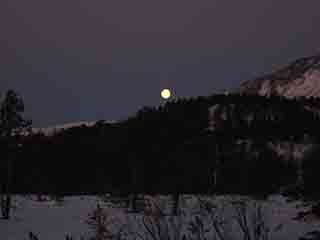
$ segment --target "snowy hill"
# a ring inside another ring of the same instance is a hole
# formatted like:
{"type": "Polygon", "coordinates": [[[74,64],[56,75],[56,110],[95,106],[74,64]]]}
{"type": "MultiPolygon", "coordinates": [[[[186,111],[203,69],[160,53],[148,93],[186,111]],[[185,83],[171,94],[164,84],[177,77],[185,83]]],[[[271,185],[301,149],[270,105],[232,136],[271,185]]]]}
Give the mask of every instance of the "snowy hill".
{"type": "Polygon", "coordinates": [[[251,94],[256,94],[264,96],[277,95],[288,97],[297,97],[301,96],[310,97],[320,97],[320,55],[315,56],[304,58],[299,59],[284,67],[272,73],[251,81],[246,81],[241,84],[240,89],[240,93],[251,94]]]}
{"type": "MultiPolygon", "coordinates": [[[[35,133],[42,133],[48,136],[53,135],[53,134],[58,132],[64,130],[71,128],[84,126],[87,127],[91,127],[98,123],[100,121],[80,121],[78,122],[73,122],[60,125],[52,126],[54,127],[38,128],[32,128],[32,132],[35,133]]],[[[103,121],[103,123],[115,123],[115,121],[103,121]]]]}

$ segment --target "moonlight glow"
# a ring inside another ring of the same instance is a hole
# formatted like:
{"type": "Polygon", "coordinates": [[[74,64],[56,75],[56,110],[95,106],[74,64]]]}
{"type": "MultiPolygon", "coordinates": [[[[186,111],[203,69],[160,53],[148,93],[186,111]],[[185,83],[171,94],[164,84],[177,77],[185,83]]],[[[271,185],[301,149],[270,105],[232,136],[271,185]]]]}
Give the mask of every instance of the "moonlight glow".
{"type": "Polygon", "coordinates": [[[171,93],[169,89],[163,89],[161,92],[161,97],[165,99],[167,99],[171,97],[171,93]]]}

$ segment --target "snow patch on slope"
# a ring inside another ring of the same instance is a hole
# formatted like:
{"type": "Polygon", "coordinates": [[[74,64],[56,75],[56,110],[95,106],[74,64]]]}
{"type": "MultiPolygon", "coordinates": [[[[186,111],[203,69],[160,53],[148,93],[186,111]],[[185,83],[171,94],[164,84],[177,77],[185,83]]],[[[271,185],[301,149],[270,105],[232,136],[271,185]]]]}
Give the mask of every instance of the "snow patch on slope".
{"type": "MultiPolygon", "coordinates": [[[[82,121],[78,122],[73,122],[55,126],[51,127],[43,128],[32,128],[32,132],[35,133],[42,133],[45,135],[49,136],[54,134],[60,131],[65,130],[71,128],[84,126],[87,127],[91,127],[95,125],[98,121],[82,121]]],[[[115,121],[103,121],[103,123],[109,123],[111,124],[117,122],[115,121]]]]}
{"type": "Polygon", "coordinates": [[[241,84],[239,91],[246,94],[256,94],[264,96],[277,95],[284,96],[289,98],[296,97],[320,97],[320,55],[312,57],[299,59],[285,67],[278,70],[273,73],[251,81],[246,81],[241,84]]]}

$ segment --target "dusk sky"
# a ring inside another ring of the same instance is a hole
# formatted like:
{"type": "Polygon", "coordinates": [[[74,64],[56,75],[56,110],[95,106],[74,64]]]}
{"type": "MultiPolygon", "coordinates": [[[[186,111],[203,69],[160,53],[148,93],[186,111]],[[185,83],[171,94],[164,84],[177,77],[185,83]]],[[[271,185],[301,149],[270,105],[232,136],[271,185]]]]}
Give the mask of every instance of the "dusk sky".
{"type": "Polygon", "coordinates": [[[28,117],[32,119],[35,127],[41,127],[70,122],[100,120],[100,119],[113,120],[124,119],[146,105],[152,106],[161,104],[160,92],[162,88],[171,88],[175,97],[186,97],[211,94],[219,90],[237,87],[241,81],[248,80],[269,72],[297,58],[320,53],[320,0],[314,0],[182,0],[0,0],[0,92],[2,93],[9,88],[17,90],[24,98],[28,117]]]}

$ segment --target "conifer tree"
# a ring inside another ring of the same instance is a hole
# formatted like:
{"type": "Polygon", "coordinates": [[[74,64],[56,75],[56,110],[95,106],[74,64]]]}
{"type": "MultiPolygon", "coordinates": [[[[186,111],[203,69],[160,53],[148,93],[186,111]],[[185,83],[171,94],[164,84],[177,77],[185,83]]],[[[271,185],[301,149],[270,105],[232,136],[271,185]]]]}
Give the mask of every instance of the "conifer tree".
{"type": "Polygon", "coordinates": [[[2,215],[4,219],[10,219],[11,197],[11,185],[13,173],[13,168],[14,158],[16,153],[19,146],[19,136],[22,132],[26,131],[31,124],[31,122],[24,119],[22,115],[24,111],[24,104],[22,99],[16,92],[12,90],[8,90],[0,106],[0,136],[5,144],[8,151],[6,162],[6,175],[1,187],[2,192],[1,197],[1,209],[2,215]]]}

